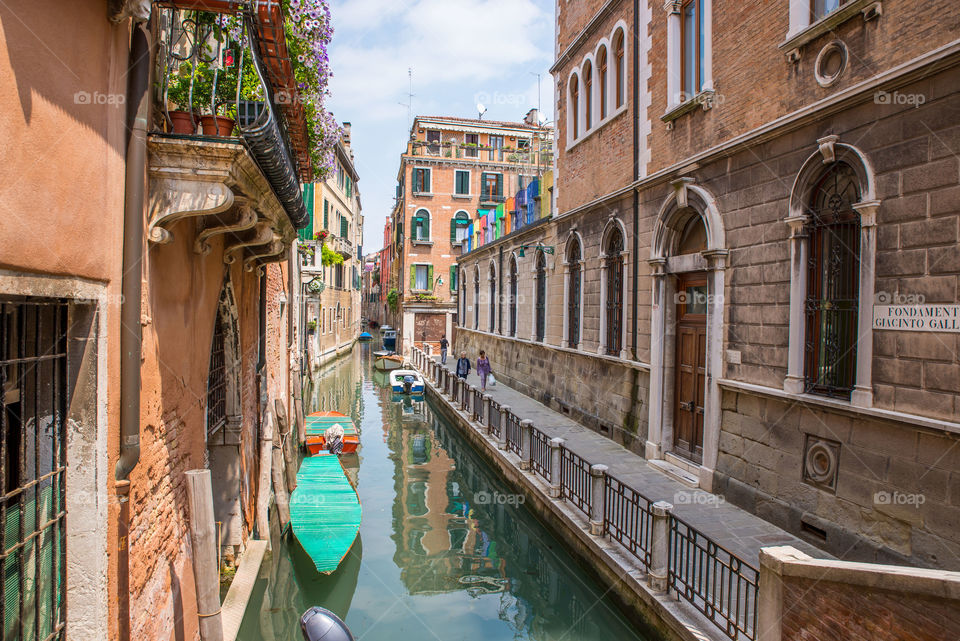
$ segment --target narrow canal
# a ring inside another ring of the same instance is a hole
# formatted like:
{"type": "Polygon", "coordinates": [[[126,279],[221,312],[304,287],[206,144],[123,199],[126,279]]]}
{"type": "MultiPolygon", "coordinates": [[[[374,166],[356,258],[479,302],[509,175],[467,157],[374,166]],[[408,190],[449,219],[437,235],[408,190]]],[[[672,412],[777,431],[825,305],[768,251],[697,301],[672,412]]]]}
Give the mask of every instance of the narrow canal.
{"type": "Polygon", "coordinates": [[[654,634],[633,628],[599,584],[586,574],[560,543],[511,492],[511,488],[427,402],[395,402],[383,374],[372,369],[372,348],[363,344],[319,373],[314,388],[305,392],[306,411],[335,410],[350,414],[361,429],[360,453],[343,459],[351,479],[356,483],[364,511],[359,537],[336,573],[320,575],[292,535],[281,538],[274,517],[271,552],[267,555],[239,634],[240,641],[293,641],[302,639],[298,616],[314,604],[326,607],[343,617],[358,641],[433,639],[490,641],[516,639],[588,641],[655,640],[654,634]]]}

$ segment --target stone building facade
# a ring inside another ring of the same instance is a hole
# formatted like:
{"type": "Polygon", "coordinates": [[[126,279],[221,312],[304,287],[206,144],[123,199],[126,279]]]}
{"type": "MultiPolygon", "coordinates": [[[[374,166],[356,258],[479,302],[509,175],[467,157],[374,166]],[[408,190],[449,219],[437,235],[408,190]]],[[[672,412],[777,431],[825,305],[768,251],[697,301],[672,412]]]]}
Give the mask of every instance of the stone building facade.
{"type": "Polygon", "coordinates": [[[493,302],[517,310],[518,328],[460,328],[457,349],[487,349],[498,376],[632,448],[666,473],[719,494],[839,556],[956,569],[960,567],[959,504],[954,488],[960,478],[960,355],[958,308],[960,182],[956,112],[960,105],[956,8],[946,2],[849,2],[816,16],[806,2],[775,2],[757,6],[714,0],[654,5],[625,2],[558,3],[556,81],[558,170],[557,209],[551,222],[460,257],[461,271],[469,276],[505,256],[517,276],[517,294],[493,302]],[[626,84],[622,113],[618,83],[626,84]]]}
{"type": "Polygon", "coordinates": [[[385,247],[390,249],[390,259],[384,262],[391,276],[389,288],[381,287],[381,296],[388,296],[391,289],[396,289],[399,300],[393,323],[399,330],[400,349],[405,350],[415,342],[433,343],[435,350],[444,335],[451,338],[456,319],[459,282],[456,263],[480,208],[492,210],[508,201],[508,196],[525,187],[549,166],[550,158],[539,152],[540,142],[551,131],[539,123],[536,112],[532,111],[524,122],[502,122],[451,117],[415,117],[406,151],[402,154],[398,174],[397,201],[385,231],[385,247]]]}

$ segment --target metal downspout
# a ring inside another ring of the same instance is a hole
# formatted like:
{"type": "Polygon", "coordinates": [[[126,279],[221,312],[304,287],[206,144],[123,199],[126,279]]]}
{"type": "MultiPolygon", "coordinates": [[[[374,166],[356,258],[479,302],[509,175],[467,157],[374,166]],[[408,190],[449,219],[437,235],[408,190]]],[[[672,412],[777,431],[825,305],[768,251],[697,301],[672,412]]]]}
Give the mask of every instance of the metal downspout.
{"type": "Polygon", "coordinates": [[[140,459],[141,327],[141,293],[144,232],[144,202],[146,177],[146,144],[150,107],[149,89],[152,85],[151,23],[134,22],[132,26],[128,70],[126,125],[128,132],[125,161],[125,189],[122,251],[120,355],[120,450],[115,469],[116,490],[119,507],[117,522],[117,562],[118,638],[124,641],[130,638],[129,522],[130,518],[129,494],[130,486],[129,475],[140,459]]]}
{"type": "MultiPolygon", "coordinates": [[[[634,0],[632,44],[634,77],[632,85],[633,99],[633,148],[634,180],[638,180],[640,171],[639,150],[639,124],[638,120],[639,108],[639,79],[640,75],[639,64],[639,0],[634,0]]],[[[633,259],[632,282],[632,356],[634,360],[638,359],[637,347],[638,343],[638,295],[639,241],[638,237],[639,221],[639,192],[634,188],[633,193],[633,210],[632,251],[633,259]]]]}

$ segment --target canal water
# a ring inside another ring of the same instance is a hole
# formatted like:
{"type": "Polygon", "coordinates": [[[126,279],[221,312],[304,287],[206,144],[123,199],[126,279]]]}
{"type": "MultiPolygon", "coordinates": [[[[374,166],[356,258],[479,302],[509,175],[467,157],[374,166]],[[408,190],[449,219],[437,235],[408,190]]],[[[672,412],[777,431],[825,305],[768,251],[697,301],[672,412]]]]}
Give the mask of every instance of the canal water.
{"type": "Polygon", "coordinates": [[[304,396],[308,411],[335,410],[350,414],[361,430],[360,454],[342,459],[359,491],[363,513],[359,537],[336,572],[321,576],[291,533],[282,539],[273,518],[272,549],[265,559],[238,637],[241,641],[300,641],[299,615],[315,604],[341,615],[358,641],[464,640],[623,641],[657,639],[651,631],[634,629],[617,608],[605,588],[586,574],[560,542],[534,517],[499,474],[487,465],[446,419],[434,412],[430,402],[394,399],[384,375],[372,368],[372,348],[361,344],[350,353],[321,370],[304,396]]]}

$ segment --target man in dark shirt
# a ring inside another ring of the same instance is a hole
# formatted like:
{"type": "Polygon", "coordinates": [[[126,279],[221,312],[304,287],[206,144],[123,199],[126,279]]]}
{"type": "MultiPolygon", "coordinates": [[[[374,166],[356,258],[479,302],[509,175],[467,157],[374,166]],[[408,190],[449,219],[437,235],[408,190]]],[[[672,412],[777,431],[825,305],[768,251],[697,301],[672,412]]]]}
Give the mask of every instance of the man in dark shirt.
{"type": "Polygon", "coordinates": [[[448,349],[449,343],[444,334],[440,341],[441,359],[441,364],[445,365],[447,358],[448,349]]]}

